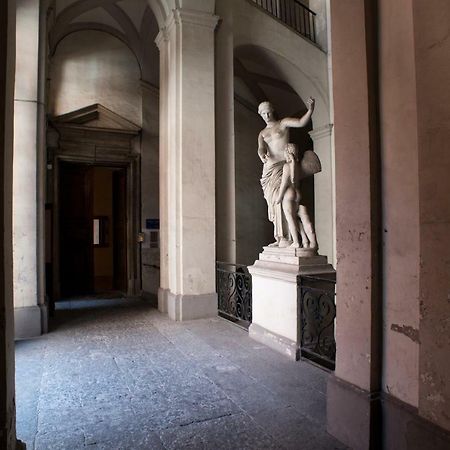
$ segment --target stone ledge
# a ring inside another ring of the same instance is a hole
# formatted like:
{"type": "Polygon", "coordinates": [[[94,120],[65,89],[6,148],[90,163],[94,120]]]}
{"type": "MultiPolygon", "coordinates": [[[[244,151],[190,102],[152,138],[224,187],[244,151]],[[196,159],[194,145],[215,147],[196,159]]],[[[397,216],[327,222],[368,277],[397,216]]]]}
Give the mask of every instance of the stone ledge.
{"type": "Polygon", "coordinates": [[[285,337],[279,335],[264,328],[259,325],[252,323],[249,328],[249,337],[261,343],[286,356],[292,360],[296,361],[300,359],[300,349],[297,343],[285,337]]]}

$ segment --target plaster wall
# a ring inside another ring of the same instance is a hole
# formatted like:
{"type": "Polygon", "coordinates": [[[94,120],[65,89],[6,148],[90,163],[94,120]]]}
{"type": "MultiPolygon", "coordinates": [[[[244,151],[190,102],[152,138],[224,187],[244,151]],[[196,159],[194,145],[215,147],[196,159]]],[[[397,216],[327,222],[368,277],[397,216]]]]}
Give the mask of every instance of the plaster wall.
{"type": "Polygon", "coordinates": [[[377,332],[379,300],[377,294],[377,237],[374,233],[377,217],[376,202],[373,196],[377,183],[373,154],[376,150],[373,145],[372,128],[375,124],[370,102],[374,90],[369,81],[373,75],[367,42],[372,34],[366,23],[366,1],[343,0],[331,3],[332,50],[333,64],[334,125],[336,177],[336,212],[337,285],[336,302],[337,311],[336,328],[336,376],[367,391],[378,390],[378,339],[377,332]]]}
{"type": "Polygon", "coordinates": [[[81,31],[69,35],[60,42],[52,59],[50,73],[50,84],[49,111],[51,115],[60,115],[95,103],[99,103],[136,124],[142,126],[142,99],[140,87],[141,74],[139,66],[135,57],[125,44],[109,34],[97,31],[81,31]]]}
{"type": "Polygon", "coordinates": [[[380,114],[383,217],[383,283],[384,317],[383,389],[388,393],[414,406],[418,406],[419,308],[420,232],[419,215],[419,183],[416,82],[412,9],[410,0],[396,1],[380,0],[380,114]]]}
{"type": "Polygon", "coordinates": [[[426,0],[412,0],[414,28],[416,76],[417,88],[417,132],[419,148],[418,157],[420,213],[420,339],[419,362],[419,414],[450,431],[450,385],[449,381],[450,365],[450,271],[450,156],[448,144],[450,140],[450,91],[449,87],[450,71],[450,3],[445,0],[436,0],[432,6],[426,0]]]}
{"type": "Polygon", "coordinates": [[[273,242],[273,225],[268,219],[267,204],[263,196],[260,180],[262,169],[262,164],[257,154],[257,136],[265,124],[258,115],[237,101],[235,101],[235,163],[236,197],[235,201],[236,207],[236,262],[240,264],[251,265],[257,260],[263,246],[273,242]]]}

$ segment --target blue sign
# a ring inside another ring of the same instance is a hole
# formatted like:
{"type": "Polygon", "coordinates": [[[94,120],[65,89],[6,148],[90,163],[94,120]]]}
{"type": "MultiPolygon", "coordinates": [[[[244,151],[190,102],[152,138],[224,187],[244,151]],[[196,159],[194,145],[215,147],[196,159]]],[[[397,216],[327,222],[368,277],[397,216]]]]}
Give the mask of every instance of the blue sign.
{"type": "Polygon", "coordinates": [[[159,230],[160,228],[160,220],[158,219],[146,219],[145,224],[146,222],[146,229],[153,230],[159,230]]]}

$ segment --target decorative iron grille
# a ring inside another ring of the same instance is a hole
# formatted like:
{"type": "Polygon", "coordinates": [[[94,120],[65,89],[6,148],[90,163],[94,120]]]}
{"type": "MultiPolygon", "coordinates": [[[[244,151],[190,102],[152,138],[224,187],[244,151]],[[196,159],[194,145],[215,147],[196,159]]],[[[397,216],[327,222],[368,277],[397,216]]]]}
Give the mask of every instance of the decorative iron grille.
{"type": "Polygon", "coordinates": [[[311,41],[311,42],[316,43],[316,36],[315,21],[316,13],[311,10],[297,0],[249,0],[253,3],[264,10],[275,18],[279,20],[295,31],[311,41]]]}
{"type": "Polygon", "coordinates": [[[336,345],[335,336],[335,325],[336,311],[335,296],[336,274],[324,274],[316,276],[299,276],[301,327],[300,331],[301,341],[301,353],[302,357],[306,358],[330,370],[334,370],[335,366],[336,345]]]}
{"type": "Polygon", "coordinates": [[[247,329],[252,321],[252,282],[250,273],[248,271],[247,266],[221,262],[216,262],[216,288],[218,296],[218,305],[219,315],[240,325],[247,329]]]}

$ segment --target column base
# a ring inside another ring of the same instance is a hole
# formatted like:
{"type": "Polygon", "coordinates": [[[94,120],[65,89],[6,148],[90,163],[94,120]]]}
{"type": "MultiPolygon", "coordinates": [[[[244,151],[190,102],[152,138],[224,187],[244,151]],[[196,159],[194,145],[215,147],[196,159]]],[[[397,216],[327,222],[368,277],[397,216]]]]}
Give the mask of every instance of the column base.
{"type": "Polygon", "coordinates": [[[180,321],[214,317],[218,315],[217,297],[217,293],[194,295],[173,294],[169,291],[167,299],[168,316],[173,320],[180,321]]]}
{"type": "Polygon", "coordinates": [[[20,307],[14,309],[14,317],[15,339],[26,339],[39,336],[43,333],[47,332],[47,326],[48,320],[47,309],[46,305],[36,306],[20,307]]]}
{"type": "Polygon", "coordinates": [[[159,288],[158,291],[158,310],[162,313],[167,313],[168,311],[168,299],[169,289],[163,288],[159,288]]]}
{"type": "Polygon", "coordinates": [[[249,337],[261,343],[286,356],[291,360],[296,361],[300,359],[300,349],[298,343],[268,330],[253,322],[249,327],[249,337]]]}
{"type": "Polygon", "coordinates": [[[327,388],[327,431],[350,448],[361,450],[377,449],[381,448],[381,410],[380,397],[379,393],[371,393],[355,386],[332,375],[329,376],[327,388]]]}

